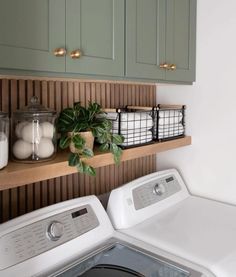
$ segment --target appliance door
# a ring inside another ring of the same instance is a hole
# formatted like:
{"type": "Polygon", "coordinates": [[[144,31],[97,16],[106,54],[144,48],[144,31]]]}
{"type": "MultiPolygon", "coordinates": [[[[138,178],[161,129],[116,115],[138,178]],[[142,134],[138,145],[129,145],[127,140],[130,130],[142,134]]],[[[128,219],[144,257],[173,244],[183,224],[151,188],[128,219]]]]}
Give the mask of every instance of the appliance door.
{"type": "Polygon", "coordinates": [[[52,275],[50,276],[71,277],[78,277],[76,276],[90,277],[94,276],[99,277],[131,277],[135,276],[142,277],[186,277],[190,276],[190,273],[180,268],[157,259],[140,251],[130,247],[117,243],[111,247],[100,252],[90,256],[84,260],[76,262],[60,270],[52,275]]]}

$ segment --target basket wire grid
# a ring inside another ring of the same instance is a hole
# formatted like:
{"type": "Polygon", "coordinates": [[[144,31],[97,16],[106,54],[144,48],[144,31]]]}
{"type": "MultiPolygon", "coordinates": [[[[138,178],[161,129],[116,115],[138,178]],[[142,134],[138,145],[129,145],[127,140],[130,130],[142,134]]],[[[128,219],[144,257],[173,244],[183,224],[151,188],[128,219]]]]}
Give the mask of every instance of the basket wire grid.
{"type": "Polygon", "coordinates": [[[185,106],[174,107],[170,106],[158,105],[155,110],[154,121],[154,137],[153,137],[155,141],[163,141],[170,140],[182,137],[186,136],[185,135],[185,106]]]}
{"type": "Polygon", "coordinates": [[[186,106],[182,105],[158,105],[155,107],[146,107],[128,106],[122,109],[111,109],[107,111],[107,116],[112,122],[112,133],[121,135],[124,137],[124,141],[121,146],[124,148],[129,148],[149,144],[155,141],[164,141],[171,140],[185,136],[185,112],[186,106]]]}
{"type": "Polygon", "coordinates": [[[154,125],[153,116],[153,110],[146,110],[138,111],[127,107],[123,109],[118,109],[113,112],[108,112],[107,114],[108,118],[112,121],[112,133],[121,135],[124,137],[124,141],[121,146],[124,148],[129,148],[143,145],[153,143],[153,129],[154,125]]]}

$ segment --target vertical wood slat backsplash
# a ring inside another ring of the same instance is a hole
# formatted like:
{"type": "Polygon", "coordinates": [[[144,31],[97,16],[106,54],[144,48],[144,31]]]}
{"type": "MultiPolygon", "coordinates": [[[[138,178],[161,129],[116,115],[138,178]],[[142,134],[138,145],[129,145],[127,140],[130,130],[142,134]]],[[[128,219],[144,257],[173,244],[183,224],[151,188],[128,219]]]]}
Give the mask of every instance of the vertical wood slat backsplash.
{"type": "MultiPolygon", "coordinates": [[[[154,85],[146,85],[81,81],[72,81],[68,80],[62,81],[46,80],[0,79],[0,110],[10,114],[17,109],[21,108],[29,103],[30,98],[34,95],[38,96],[42,104],[59,112],[66,107],[72,106],[74,102],[80,101],[82,105],[86,105],[88,101],[95,101],[102,105],[102,107],[111,108],[123,107],[127,105],[134,105],[151,106],[156,104],[156,94],[154,85]]],[[[91,177],[81,174],[74,174],[31,184],[11,189],[5,190],[0,192],[0,223],[34,210],[56,203],[81,196],[93,194],[99,195],[109,192],[114,188],[134,179],[152,172],[156,171],[156,162],[155,155],[124,162],[117,166],[112,165],[96,169],[97,174],[96,177],[91,177]]]]}

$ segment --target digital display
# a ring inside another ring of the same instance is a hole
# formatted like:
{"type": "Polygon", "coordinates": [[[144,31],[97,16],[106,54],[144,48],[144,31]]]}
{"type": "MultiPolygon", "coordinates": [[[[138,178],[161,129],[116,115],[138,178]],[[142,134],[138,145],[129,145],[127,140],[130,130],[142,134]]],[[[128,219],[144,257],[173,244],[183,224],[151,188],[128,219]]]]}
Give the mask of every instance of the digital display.
{"type": "Polygon", "coordinates": [[[85,208],[83,209],[82,209],[72,213],[71,216],[72,214],[72,218],[75,218],[88,213],[87,209],[85,208]]]}
{"type": "Polygon", "coordinates": [[[168,183],[174,180],[174,178],[172,177],[170,177],[166,179],[167,184],[168,183]]]}

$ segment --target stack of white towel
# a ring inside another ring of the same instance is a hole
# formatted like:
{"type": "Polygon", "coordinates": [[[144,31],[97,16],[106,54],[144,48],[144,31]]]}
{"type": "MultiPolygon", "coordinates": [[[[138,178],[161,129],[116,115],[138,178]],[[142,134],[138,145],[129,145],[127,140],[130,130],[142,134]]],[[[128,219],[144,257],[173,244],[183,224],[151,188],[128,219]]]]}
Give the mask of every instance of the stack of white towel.
{"type": "MultiPolygon", "coordinates": [[[[158,139],[170,138],[172,137],[179,136],[184,134],[184,127],[182,123],[183,115],[182,111],[180,110],[162,110],[164,111],[159,111],[158,116],[159,114],[158,125],[158,139]]],[[[154,134],[156,135],[157,129],[157,120],[155,120],[154,130],[154,134]]]]}
{"type": "MultiPolygon", "coordinates": [[[[124,141],[122,145],[123,146],[129,146],[141,144],[146,143],[152,141],[153,137],[151,129],[153,128],[153,119],[151,115],[148,114],[150,113],[144,112],[121,112],[120,115],[120,134],[124,136],[124,141]]],[[[108,118],[112,120],[112,131],[117,134],[119,131],[119,117],[118,113],[109,113],[107,114],[108,118]]]]}

